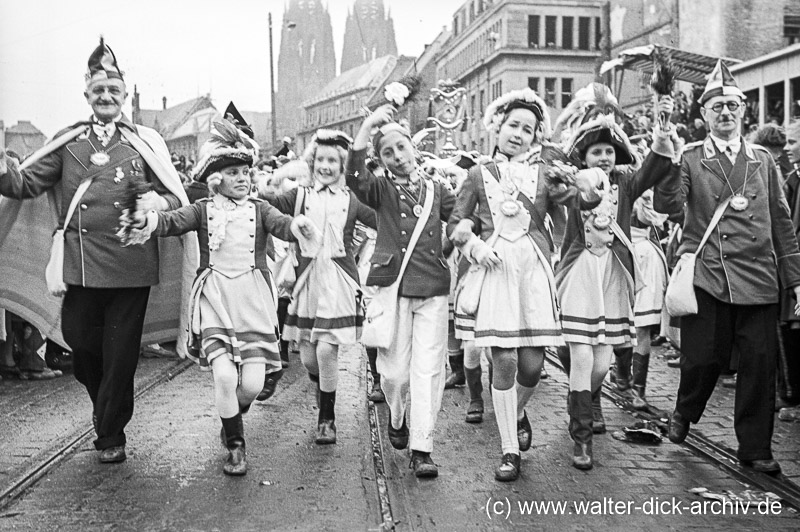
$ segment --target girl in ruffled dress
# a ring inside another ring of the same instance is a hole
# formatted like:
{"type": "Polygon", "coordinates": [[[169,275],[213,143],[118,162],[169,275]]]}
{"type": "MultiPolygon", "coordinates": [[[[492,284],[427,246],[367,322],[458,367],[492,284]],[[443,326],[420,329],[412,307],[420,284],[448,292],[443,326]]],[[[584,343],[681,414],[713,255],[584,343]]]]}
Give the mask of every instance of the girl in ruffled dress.
{"type": "Polygon", "coordinates": [[[284,240],[302,240],[310,246],[318,232],[311,221],[302,215],[296,218],[282,214],[268,203],[250,197],[250,170],[255,161],[257,146],[230,122],[215,122],[211,137],[201,149],[201,156],[195,168],[195,180],[206,180],[211,196],[188,206],[167,212],[136,212],[129,217],[124,213],[121,222],[134,228],[127,240],[128,244],[144,242],[151,236],[174,236],[197,230],[200,247],[200,267],[193,287],[190,308],[190,355],[203,369],[213,371],[216,406],[222,422],[221,438],[229,453],[222,471],[229,475],[244,475],[247,469],[242,416],[262,389],[266,367],[273,372],[281,371],[281,364],[276,327],[276,304],[266,255],[267,235],[272,234],[284,240]]]}
{"type": "Polygon", "coordinates": [[[313,181],[312,187],[301,187],[267,200],[286,214],[298,212],[306,215],[322,232],[321,248],[314,255],[302,254],[298,259],[297,278],[283,331],[284,340],[299,343],[301,359],[311,378],[317,386],[319,408],[315,441],[319,444],[336,444],[335,406],[338,377],[338,358],[340,346],[358,343],[360,326],[363,318],[358,270],[354,259],[352,242],[356,221],[374,229],[376,222],[374,211],[360,202],[344,183],[344,168],[351,139],[344,132],[332,130],[318,130],[304,153],[313,181]]]}

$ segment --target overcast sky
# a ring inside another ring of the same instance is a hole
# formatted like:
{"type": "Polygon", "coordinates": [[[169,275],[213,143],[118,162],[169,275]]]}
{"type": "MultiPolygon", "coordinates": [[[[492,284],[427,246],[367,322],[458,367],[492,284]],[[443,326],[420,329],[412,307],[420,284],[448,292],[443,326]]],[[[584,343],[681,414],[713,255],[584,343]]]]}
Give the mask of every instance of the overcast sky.
{"type": "MultiPolygon", "coordinates": [[[[269,53],[267,17],[272,12],[276,72],[284,0],[0,0],[0,118],[8,128],[19,120],[29,120],[48,136],[91,113],[83,96],[86,64],[102,33],[116,55],[132,96],[134,84],[138,86],[142,108],[160,109],[162,95],[172,105],[210,92],[216,106],[221,110],[232,99],[242,111],[269,111],[269,53]]],[[[466,0],[383,0],[394,18],[399,54],[417,56],[451,21],[452,15],[466,0]]],[[[340,63],[343,35],[347,12],[355,0],[323,0],[329,7],[334,34],[337,68],[340,63]]],[[[131,112],[129,98],[126,113],[131,112]]]]}

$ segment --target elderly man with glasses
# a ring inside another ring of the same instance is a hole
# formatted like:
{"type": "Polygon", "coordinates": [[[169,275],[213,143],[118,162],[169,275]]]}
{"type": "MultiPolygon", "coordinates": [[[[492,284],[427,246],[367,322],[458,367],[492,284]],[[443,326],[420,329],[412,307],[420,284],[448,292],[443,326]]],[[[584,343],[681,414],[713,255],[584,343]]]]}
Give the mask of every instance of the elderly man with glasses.
{"type": "MultiPolygon", "coordinates": [[[[694,275],[698,312],[681,318],[682,352],[681,376],[675,410],[670,418],[669,439],[675,443],[684,442],[691,424],[698,422],[713,391],[721,371],[729,366],[732,349],[737,348],[739,353],[738,372],[734,410],[734,426],[739,446],[736,454],[742,465],[767,474],[778,474],[781,466],[773,458],[771,447],[774,421],[778,304],[780,287],[791,289],[796,297],[800,295],[800,254],[778,170],[770,153],[763,147],[747,143],[741,135],[745,98],[726,66],[719,60],[699,101],[710,134],[705,140],[685,146],[680,174],[656,188],[653,207],[660,212],[671,213],[685,209],[683,240],[677,254],[695,253],[719,205],[725,206],[705,245],[698,255],[694,275]]],[[[800,314],[800,307],[795,299],[794,311],[800,314]]]]}

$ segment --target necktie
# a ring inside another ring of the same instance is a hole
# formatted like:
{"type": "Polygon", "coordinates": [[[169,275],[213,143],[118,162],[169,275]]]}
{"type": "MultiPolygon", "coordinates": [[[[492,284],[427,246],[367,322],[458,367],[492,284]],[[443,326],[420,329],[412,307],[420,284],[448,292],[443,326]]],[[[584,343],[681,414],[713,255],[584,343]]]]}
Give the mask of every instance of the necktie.
{"type": "Polygon", "coordinates": [[[106,124],[94,123],[92,125],[93,131],[97,136],[101,144],[105,147],[108,143],[115,132],[116,128],[115,123],[112,121],[106,124]]]}

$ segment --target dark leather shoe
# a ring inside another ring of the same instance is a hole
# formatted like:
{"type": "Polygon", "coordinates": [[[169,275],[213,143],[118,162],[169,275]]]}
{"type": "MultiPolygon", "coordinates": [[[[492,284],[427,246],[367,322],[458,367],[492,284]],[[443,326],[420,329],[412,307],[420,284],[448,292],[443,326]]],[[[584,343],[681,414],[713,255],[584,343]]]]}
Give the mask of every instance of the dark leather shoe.
{"type": "Polygon", "coordinates": [[[668,437],[671,442],[679,444],[684,442],[689,432],[690,426],[690,422],[675,410],[672,414],[669,419],[668,437]]]}
{"type": "Polygon", "coordinates": [[[400,450],[404,449],[408,446],[409,432],[405,417],[404,417],[402,425],[400,429],[394,429],[391,423],[391,418],[390,418],[387,429],[389,440],[393,448],[400,450]]]}
{"type": "Polygon", "coordinates": [[[471,401],[469,406],[467,412],[465,420],[468,423],[482,423],[483,419],[484,408],[484,404],[482,399],[476,399],[471,401]]]}
{"type": "Polygon", "coordinates": [[[223,473],[227,475],[236,476],[241,476],[246,474],[247,470],[245,447],[242,445],[234,445],[229,448],[229,453],[223,468],[223,473]]]}
{"type": "Polygon", "coordinates": [[[334,420],[324,420],[318,424],[316,435],[315,443],[320,444],[335,444],[337,440],[336,437],[336,428],[334,420]]]}
{"type": "Polygon", "coordinates": [[[530,449],[532,441],[532,429],[526,414],[524,411],[522,419],[517,421],[517,430],[519,449],[521,451],[526,451],[530,449]]]}
{"type": "Polygon", "coordinates": [[[761,459],[759,460],[746,461],[742,460],[741,463],[743,466],[751,468],[756,471],[771,475],[776,475],[781,473],[781,466],[775,459],[761,459]]]}
{"type": "Polygon", "coordinates": [[[495,479],[504,482],[517,480],[520,474],[521,462],[520,454],[508,453],[504,454],[500,466],[495,471],[495,479]]]}
{"type": "Polygon", "coordinates": [[[385,402],[385,395],[380,386],[380,382],[373,381],[372,389],[369,395],[369,400],[374,403],[381,403],[385,402]]]}
{"type": "Polygon", "coordinates": [[[434,478],[438,476],[438,468],[432,460],[430,456],[430,453],[418,451],[412,451],[412,453],[409,468],[413,470],[416,477],[419,478],[434,478]]]}
{"type": "Polygon", "coordinates": [[[124,446],[116,446],[107,448],[100,451],[99,461],[102,463],[117,463],[122,462],[126,460],[126,454],[124,446]]]}
{"type": "Polygon", "coordinates": [[[263,401],[268,399],[273,396],[276,390],[277,384],[284,372],[280,371],[268,374],[267,374],[265,378],[265,382],[264,386],[262,390],[258,395],[256,399],[259,401],[263,401]]]}
{"type": "Polygon", "coordinates": [[[461,371],[455,371],[446,379],[444,389],[452,389],[458,387],[464,386],[466,383],[466,379],[462,369],[461,371]]]}

